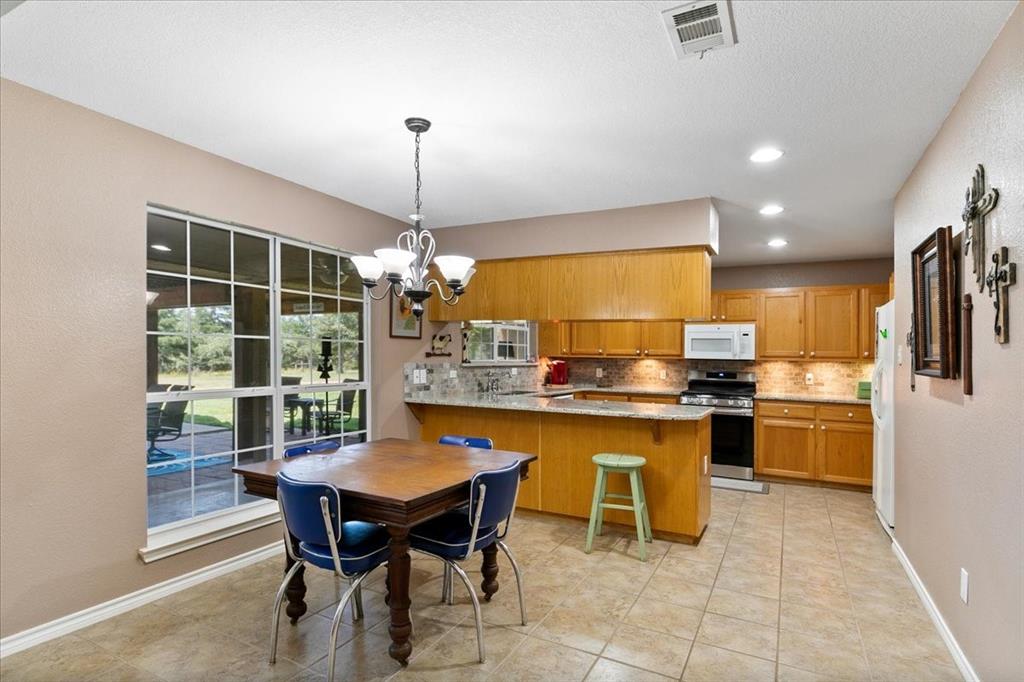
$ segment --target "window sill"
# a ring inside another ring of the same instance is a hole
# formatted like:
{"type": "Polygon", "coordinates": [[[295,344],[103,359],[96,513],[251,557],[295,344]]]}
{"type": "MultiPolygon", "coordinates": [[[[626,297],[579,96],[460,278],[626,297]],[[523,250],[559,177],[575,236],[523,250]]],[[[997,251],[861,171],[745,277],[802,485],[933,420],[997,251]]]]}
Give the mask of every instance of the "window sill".
{"type": "Polygon", "coordinates": [[[209,518],[198,519],[192,522],[163,529],[157,529],[149,532],[146,546],[137,550],[143,563],[149,563],[275,523],[279,520],[279,509],[275,502],[268,500],[256,503],[209,518]]]}
{"type": "Polygon", "coordinates": [[[487,367],[491,368],[498,367],[534,367],[539,366],[540,363],[536,362],[511,362],[489,361],[480,361],[478,362],[465,362],[461,363],[461,366],[470,368],[477,367],[487,367]]]}

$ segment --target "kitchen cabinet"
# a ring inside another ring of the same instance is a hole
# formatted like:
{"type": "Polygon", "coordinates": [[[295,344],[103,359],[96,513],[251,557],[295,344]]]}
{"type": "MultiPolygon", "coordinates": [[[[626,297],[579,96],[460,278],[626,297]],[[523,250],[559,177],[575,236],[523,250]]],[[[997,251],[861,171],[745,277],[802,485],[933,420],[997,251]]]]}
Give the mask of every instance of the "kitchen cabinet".
{"type": "Polygon", "coordinates": [[[759,297],[757,292],[751,291],[727,291],[714,294],[712,304],[712,321],[739,322],[757,321],[759,310],[759,297]]]}
{"type": "Polygon", "coordinates": [[[679,321],[644,321],[642,325],[642,356],[647,357],[683,357],[683,324],[679,321]]]}
{"type": "Polygon", "coordinates": [[[807,403],[776,401],[756,401],[755,406],[755,470],[758,474],[866,486],[872,485],[872,467],[873,429],[869,406],[856,404],[807,403]]]}
{"type": "Polygon", "coordinates": [[[664,404],[679,404],[679,397],[672,395],[637,393],[611,392],[596,391],[593,390],[589,391],[582,391],[574,393],[574,398],[580,400],[598,400],[622,402],[664,404]]]}
{"type": "Polygon", "coordinates": [[[637,357],[641,356],[642,334],[642,326],[640,322],[632,321],[612,321],[599,323],[601,330],[603,354],[607,356],[626,357],[637,357]]]}
{"type": "Polygon", "coordinates": [[[857,359],[859,350],[858,319],[859,289],[851,287],[837,287],[824,289],[810,289],[806,294],[806,340],[804,348],[809,359],[838,360],[857,359]]]}
{"type": "Polygon", "coordinates": [[[873,285],[859,288],[859,312],[860,316],[859,331],[859,358],[864,359],[873,359],[875,355],[875,308],[885,304],[890,298],[888,285],[873,285]]]}
{"type": "Polygon", "coordinates": [[[805,293],[802,289],[777,289],[765,291],[760,298],[759,328],[757,336],[758,356],[762,358],[775,359],[802,359],[805,353],[804,325],[805,293]]]}
{"type": "Polygon", "coordinates": [[[602,323],[594,321],[571,322],[570,343],[570,352],[574,355],[585,355],[598,356],[603,354],[603,328],[602,323]]]}
{"type": "Polygon", "coordinates": [[[545,357],[560,357],[570,355],[571,351],[571,324],[567,322],[539,322],[538,327],[538,355],[545,357]]]}

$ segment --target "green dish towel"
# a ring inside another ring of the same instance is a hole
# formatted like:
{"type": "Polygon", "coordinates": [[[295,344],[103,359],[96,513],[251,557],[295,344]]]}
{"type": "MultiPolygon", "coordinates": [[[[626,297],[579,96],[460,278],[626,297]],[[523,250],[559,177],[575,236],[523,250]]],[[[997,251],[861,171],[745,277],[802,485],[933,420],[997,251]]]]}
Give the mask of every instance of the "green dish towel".
{"type": "Polygon", "coordinates": [[[871,399],[871,381],[859,381],[857,388],[857,399],[871,399]]]}

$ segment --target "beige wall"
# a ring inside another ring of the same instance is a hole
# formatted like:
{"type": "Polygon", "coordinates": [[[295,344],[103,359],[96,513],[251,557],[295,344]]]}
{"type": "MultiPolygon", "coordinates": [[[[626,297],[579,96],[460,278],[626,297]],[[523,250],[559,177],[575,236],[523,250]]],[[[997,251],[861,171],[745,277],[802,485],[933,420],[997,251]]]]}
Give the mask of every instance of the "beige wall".
{"type": "Polygon", "coordinates": [[[479,259],[522,257],[559,254],[657,248],[691,245],[710,245],[715,252],[718,247],[718,214],[710,198],[689,200],[619,209],[547,216],[445,228],[434,231],[441,251],[449,250],[479,259]]]}
{"type": "MultiPolygon", "coordinates": [[[[992,337],[993,314],[990,299],[969,282],[964,287],[974,295],[974,397],[962,396],[961,382],[918,377],[916,393],[909,390],[909,359],[906,353],[896,378],[896,537],[982,680],[1024,680],[1024,432],[1024,266],[1024,8],[1018,6],[895,200],[896,301],[897,339],[903,340],[911,315],[910,251],[938,226],[951,225],[960,233],[964,192],[978,163],[984,164],[990,184],[1000,191],[999,205],[988,218],[987,251],[1005,245],[1018,265],[1018,284],[1011,289],[1010,343],[998,346],[992,337]],[[970,605],[963,604],[958,596],[960,567],[970,573],[970,605]]],[[[968,264],[965,279],[972,278],[968,264]]]]}
{"type": "Polygon", "coordinates": [[[893,266],[892,258],[856,260],[726,267],[715,267],[712,261],[712,290],[731,289],[768,288],[854,284],[872,284],[888,282],[893,266]]]}
{"type": "MultiPolygon", "coordinates": [[[[395,220],[243,166],[4,80],[0,85],[0,277],[2,345],[0,352],[0,599],[0,635],[5,636],[277,540],[281,533],[276,525],[147,565],[140,564],[135,551],[146,543],[146,486],[143,451],[145,376],[144,306],[146,202],[153,202],[351,250],[366,251],[393,240],[401,225],[395,220]]],[[[372,330],[375,432],[402,436],[408,428],[402,397],[402,365],[420,349],[419,342],[388,339],[386,306],[376,304],[372,330]]]]}

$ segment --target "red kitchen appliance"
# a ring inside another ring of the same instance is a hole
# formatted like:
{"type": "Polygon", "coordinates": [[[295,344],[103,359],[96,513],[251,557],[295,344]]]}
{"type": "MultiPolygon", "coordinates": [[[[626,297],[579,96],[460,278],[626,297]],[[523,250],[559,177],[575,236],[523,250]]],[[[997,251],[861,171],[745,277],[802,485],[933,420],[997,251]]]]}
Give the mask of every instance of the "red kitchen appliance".
{"type": "Polygon", "coordinates": [[[550,362],[549,375],[549,383],[552,385],[564,385],[568,383],[568,367],[566,362],[562,360],[554,360],[550,362]]]}

